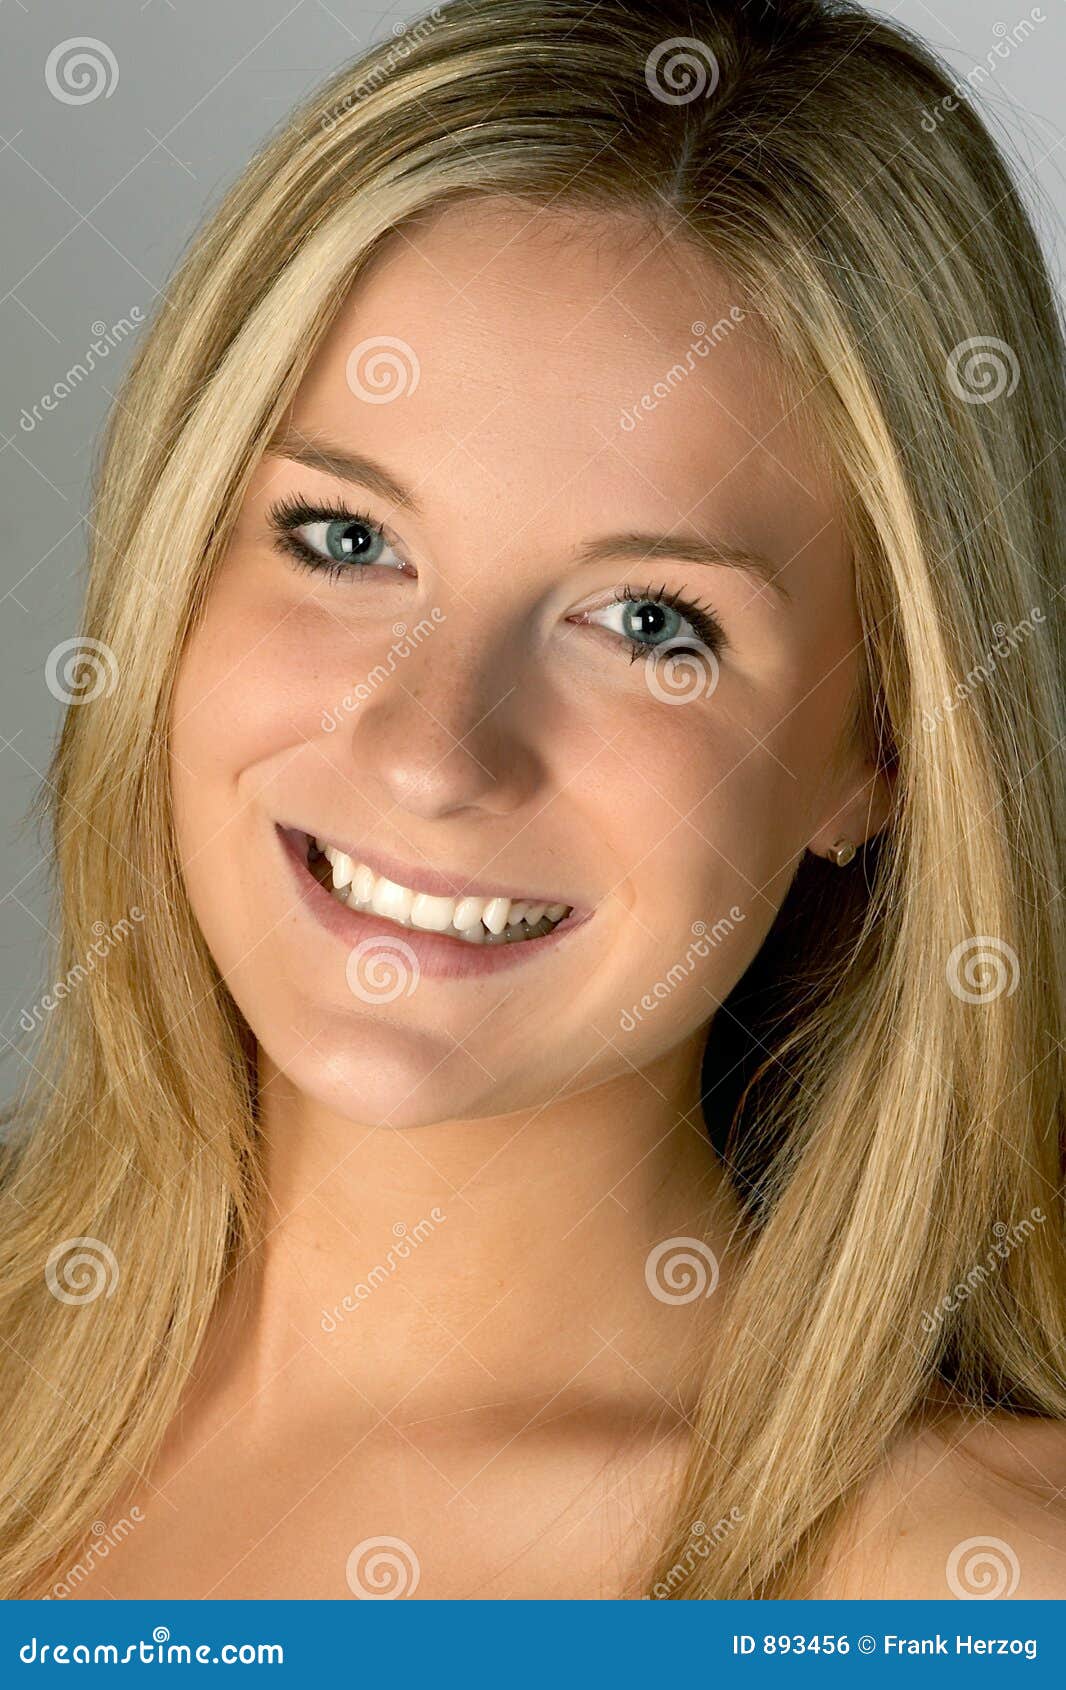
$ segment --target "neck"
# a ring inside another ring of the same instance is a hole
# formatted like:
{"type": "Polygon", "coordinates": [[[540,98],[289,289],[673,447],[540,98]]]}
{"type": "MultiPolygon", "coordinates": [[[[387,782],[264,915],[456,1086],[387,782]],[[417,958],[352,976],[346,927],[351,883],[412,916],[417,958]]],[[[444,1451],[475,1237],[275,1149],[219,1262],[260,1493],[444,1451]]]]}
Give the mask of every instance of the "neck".
{"type": "Polygon", "coordinates": [[[236,1275],[227,1297],[227,1355],[237,1334],[246,1382],[259,1390],[308,1346],[379,1413],[404,1397],[421,1410],[584,1392],[652,1406],[693,1392],[694,1337],[717,1318],[737,1206],[724,1171],[709,1144],[698,1103],[702,1033],[642,1071],[632,1070],[585,1092],[502,1117],[448,1121],[404,1131],[363,1125],[324,1112],[261,1055],[261,1115],[269,1201],[264,1242],[236,1275]],[[705,1240],[718,1262],[720,1292],[686,1302],[653,1294],[645,1271],[650,1251],[670,1238],[705,1240]]]}

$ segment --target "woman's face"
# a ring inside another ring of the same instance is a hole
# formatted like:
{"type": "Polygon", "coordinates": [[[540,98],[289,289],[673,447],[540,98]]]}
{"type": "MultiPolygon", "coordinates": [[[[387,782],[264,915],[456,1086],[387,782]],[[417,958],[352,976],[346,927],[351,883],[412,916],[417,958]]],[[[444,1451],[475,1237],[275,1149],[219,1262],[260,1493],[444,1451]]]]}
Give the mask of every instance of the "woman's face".
{"type": "Polygon", "coordinates": [[[864,837],[883,821],[885,795],[869,767],[832,758],[851,709],[860,634],[849,559],[835,503],[780,392],[770,355],[735,292],[705,262],[630,225],[487,202],[451,208],[391,244],[349,297],[309,368],[279,438],[258,466],[202,618],[183,655],[172,722],[172,774],[180,850],[193,909],[230,991],[268,1056],[306,1097],[352,1121],[400,1126],[511,1112],[644,1067],[697,1036],[759,948],[805,849],[864,837]]]}

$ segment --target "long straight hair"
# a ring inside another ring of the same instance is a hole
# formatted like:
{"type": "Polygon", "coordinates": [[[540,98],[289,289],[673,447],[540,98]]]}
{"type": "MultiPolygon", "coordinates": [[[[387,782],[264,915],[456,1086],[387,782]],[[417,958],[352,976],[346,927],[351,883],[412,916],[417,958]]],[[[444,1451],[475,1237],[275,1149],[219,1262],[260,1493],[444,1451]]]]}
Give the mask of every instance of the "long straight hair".
{"type": "Polygon", "coordinates": [[[2,1184],[0,1593],[32,1596],[112,1500],[149,1471],[195,1360],[224,1277],[259,1237],[264,1204],[252,1040],[198,931],[182,883],[171,815],[166,741],[175,672],[253,470],[338,307],[392,231],[411,218],[478,195],[629,217],[709,258],[777,348],[789,408],[802,408],[847,518],[863,632],[862,743],[894,775],[895,809],[879,840],[828,891],[822,865],[802,869],[758,958],[717,1021],[745,1029],[725,1151],[744,1200],[746,1258],[704,1389],[669,1529],[649,1548],[646,1593],[686,1599],[802,1595],[845,1503],[944,1380],[962,1402],[1066,1417],[1062,1179],[1064,1010],[1063,711],[1064,353],[1056,306],[1031,221],[988,130],[929,50],[903,29],[840,0],[598,0],[453,0],[341,70],[268,140],[194,241],[136,355],[109,424],[96,490],[84,635],[91,679],[66,712],[47,786],[57,871],[60,994],[28,1061],[35,1076],[12,1108],[2,1184]],[[692,1554],[694,1521],[730,1520],[708,1553],[692,1554]]]}

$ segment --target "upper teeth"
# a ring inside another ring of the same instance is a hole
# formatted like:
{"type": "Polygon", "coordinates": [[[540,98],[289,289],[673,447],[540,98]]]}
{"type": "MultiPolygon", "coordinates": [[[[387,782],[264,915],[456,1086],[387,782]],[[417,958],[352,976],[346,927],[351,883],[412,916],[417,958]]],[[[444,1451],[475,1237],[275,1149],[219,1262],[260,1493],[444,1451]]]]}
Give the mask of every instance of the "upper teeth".
{"type": "Polygon", "coordinates": [[[532,928],[542,921],[556,925],[571,909],[565,903],[547,904],[501,897],[437,896],[415,891],[374,873],[371,868],[328,844],[314,842],[332,866],[333,887],[351,907],[367,909],[402,925],[433,932],[450,933],[476,943],[496,943],[529,937],[532,928]]]}

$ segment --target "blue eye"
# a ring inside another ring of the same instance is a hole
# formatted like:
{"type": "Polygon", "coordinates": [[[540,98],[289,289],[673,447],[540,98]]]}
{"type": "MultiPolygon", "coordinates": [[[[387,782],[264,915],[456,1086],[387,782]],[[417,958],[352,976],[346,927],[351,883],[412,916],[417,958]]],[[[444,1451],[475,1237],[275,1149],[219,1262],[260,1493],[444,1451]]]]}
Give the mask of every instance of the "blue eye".
{"type": "MultiPolygon", "coordinates": [[[[303,569],[324,573],[331,579],[356,577],[362,567],[379,566],[407,572],[408,565],[387,540],[383,527],[365,513],[352,511],[339,502],[313,504],[297,496],[288,496],[270,507],[268,518],[276,548],[303,569]]],[[[623,586],[616,589],[613,602],[594,610],[585,610],[571,620],[591,625],[594,617],[615,617],[615,623],[602,624],[617,635],[633,661],[663,655],[694,655],[715,658],[730,644],[713,610],[686,598],[681,591],[623,586]]]]}
{"type": "Polygon", "coordinates": [[[381,526],[365,514],[351,511],[340,505],[310,504],[300,498],[288,498],[271,507],[269,519],[278,549],[308,570],[324,570],[332,579],[342,574],[356,574],[360,566],[381,565],[390,568],[406,568],[404,561],[388,544],[381,526]]]}
{"type": "Polygon", "coordinates": [[[590,624],[593,617],[614,617],[614,623],[597,623],[616,633],[629,648],[631,660],[654,658],[659,651],[672,655],[709,653],[716,658],[728,643],[720,622],[709,608],[686,599],[681,592],[668,591],[666,587],[639,589],[627,585],[616,590],[615,601],[598,609],[583,612],[579,620],[590,624]]]}

